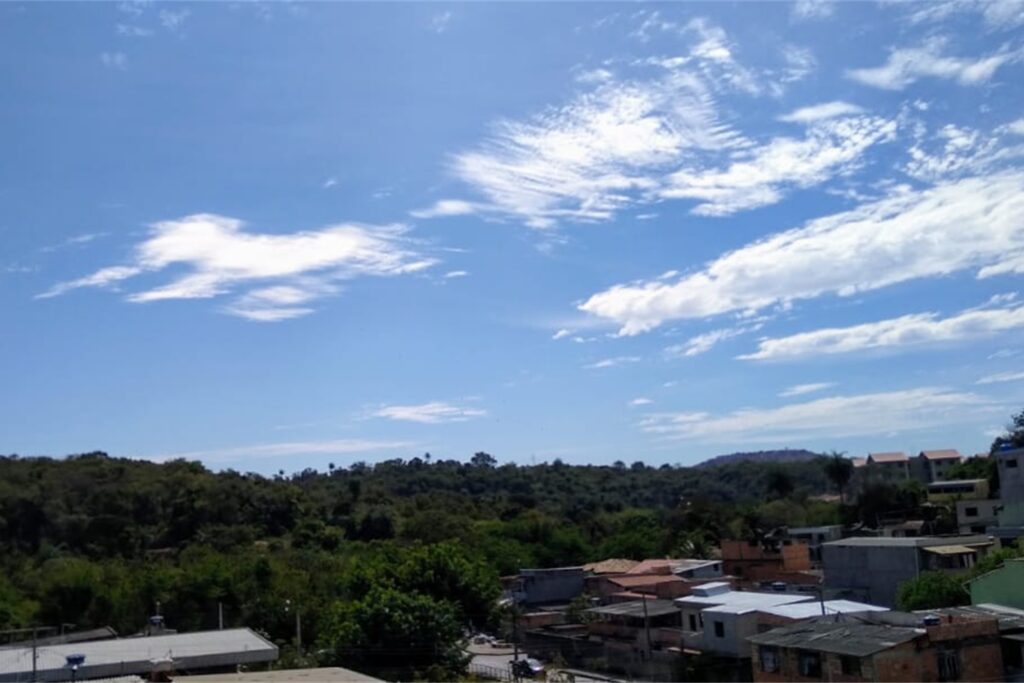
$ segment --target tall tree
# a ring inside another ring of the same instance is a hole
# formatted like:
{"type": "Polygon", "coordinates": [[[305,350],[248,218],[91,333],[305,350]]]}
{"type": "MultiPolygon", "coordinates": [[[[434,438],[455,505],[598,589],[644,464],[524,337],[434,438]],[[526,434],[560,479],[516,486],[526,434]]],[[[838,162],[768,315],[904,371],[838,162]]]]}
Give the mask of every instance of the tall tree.
{"type": "Polygon", "coordinates": [[[995,452],[1004,446],[1009,446],[1013,448],[1019,448],[1024,447],[1024,409],[1021,412],[1011,417],[1011,422],[1007,425],[1005,434],[996,438],[991,447],[991,452],[995,452]]]}
{"type": "Polygon", "coordinates": [[[846,487],[853,475],[854,468],[853,462],[844,456],[844,454],[837,452],[833,452],[827,460],[824,467],[826,475],[829,479],[837,488],[840,498],[840,503],[844,503],[844,495],[846,487]]]}

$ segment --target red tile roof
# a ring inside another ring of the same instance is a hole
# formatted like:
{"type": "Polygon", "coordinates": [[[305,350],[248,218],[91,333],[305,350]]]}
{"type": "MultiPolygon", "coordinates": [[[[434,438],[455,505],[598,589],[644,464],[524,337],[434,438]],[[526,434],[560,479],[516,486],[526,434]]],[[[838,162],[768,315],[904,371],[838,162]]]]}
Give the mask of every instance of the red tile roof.
{"type": "Polygon", "coordinates": [[[920,455],[929,460],[948,459],[961,459],[961,455],[956,449],[938,449],[940,450],[922,451],[920,455]]]}
{"type": "Polygon", "coordinates": [[[904,452],[884,452],[882,453],[870,453],[868,457],[872,462],[886,463],[893,462],[906,462],[910,460],[904,452]]]}

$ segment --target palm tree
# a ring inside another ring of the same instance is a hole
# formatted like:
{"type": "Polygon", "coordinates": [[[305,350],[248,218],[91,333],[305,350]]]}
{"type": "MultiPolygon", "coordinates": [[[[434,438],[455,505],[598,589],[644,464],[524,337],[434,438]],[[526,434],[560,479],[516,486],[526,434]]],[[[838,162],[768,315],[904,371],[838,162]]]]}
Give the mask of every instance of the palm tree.
{"type": "Polygon", "coordinates": [[[838,490],[840,498],[840,503],[844,504],[844,492],[846,487],[853,475],[853,462],[847,458],[843,453],[833,451],[824,466],[825,474],[838,490]]]}

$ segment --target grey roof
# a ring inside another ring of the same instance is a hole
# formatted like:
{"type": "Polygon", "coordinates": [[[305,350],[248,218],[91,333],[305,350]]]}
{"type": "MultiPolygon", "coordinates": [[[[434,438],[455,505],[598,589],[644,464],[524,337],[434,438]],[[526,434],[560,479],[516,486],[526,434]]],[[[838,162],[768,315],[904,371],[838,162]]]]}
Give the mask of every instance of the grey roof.
{"type": "Polygon", "coordinates": [[[1000,631],[1024,631],[1024,610],[991,603],[982,603],[982,604],[957,607],[953,607],[919,611],[920,614],[933,614],[961,616],[995,617],[998,621],[1000,631]]]}
{"type": "Polygon", "coordinates": [[[646,604],[646,616],[651,617],[661,616],[674,613],[678,614],[679,610],[671,600],[653,599],[651,600],[640,600],[611,604],[603,607],[591,608],[589,612],[610,616],[622,616],[640,618],[645,616],[645,602],[646,604]]]}
{"type": "Polygon", "coordinates": [[[932,536],[903,538],[899,537],[854,537],[828,542],[823,546],[852,547],[868,547],[875,546],[898,547],[923,547],[945,545],[978,545],[989,544],[993,541],[987,535],[972,535],[970,536],[932,536]]]}
{"type": "Polygon", "coordinates": [[[730,590],[706,596],[694,594],[676,599],[675,603],[680,607],[694,607],[720,613],[743,614],[775,606],[814,600],[814,595],[771,592],[737,591],[730,590]]]}
{"type": "Polygon", "coordinates": [[[926,632],[922,629],[886,626],[874,624],[843,622],[837,623],[826,617],[824,620],[808,622],[783,627],[748,637],[749,641],[756,644],[790,648],[795,648],[861,657],[868,656],[915,639],[926,632]]]}
{"type": "MultiPolygon", "coordinates": [[[[37,650],[38,679],[44,681],[67,680],[70,675],[65,663],[67,655],[80,654],[85,656],[85,663],[78,668],[78,679],[109,677],[152,672],[155,661],[163,660],[174,669],[192,669],[271,661],[278,658],[278,648],[248,628],[116,639],[46,646],[37,650]]],[[[26,680],[32,670],[32,647],[6,648],[0,660],[0,681],[26,680]]]]}
{"type": "Polygon", "coordinates": [[[768,614],[794,619],[800,619],[811,618],[831,614],[888,611],[888,608],[869,604],[839,599],[834,600],[806,602],[794,603],[763,608],[758,611],[768,614]]]}

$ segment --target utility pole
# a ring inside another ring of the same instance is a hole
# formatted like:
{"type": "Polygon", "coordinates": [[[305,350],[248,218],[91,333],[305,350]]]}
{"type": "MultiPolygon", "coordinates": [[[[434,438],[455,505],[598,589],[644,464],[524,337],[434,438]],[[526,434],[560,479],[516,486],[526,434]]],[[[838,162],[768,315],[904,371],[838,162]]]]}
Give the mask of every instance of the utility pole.
{"type": "Polygon", "coordinates": [[[646,638],[647,652],[647,659],[650,660],[651,654],[651,640],[650,629],[647,606],[647,598],[646,593],[642,593],[642,600],[644,619],[644,625],[646,638]]]}
{"type": "Polygon", "coordinates": [[[295,614],[296,618],[296,633],[297,651],[300,656],[302,655],[302,643],[301,620],[301,611],[298,605],[296,605],[296,610],[295,614]]]}
{"type": "Polygon", "coordinates": [[[223,615],[223,606],[222,602],[218,601],[218,622],[219,630],[223,630],[224,626],[223,615]]]}
{"type": "Polygon", "coordinates": [[[33,683],[37,680],[37,627],[33,627],[32,654],[32,679],[33,683]]]}

